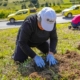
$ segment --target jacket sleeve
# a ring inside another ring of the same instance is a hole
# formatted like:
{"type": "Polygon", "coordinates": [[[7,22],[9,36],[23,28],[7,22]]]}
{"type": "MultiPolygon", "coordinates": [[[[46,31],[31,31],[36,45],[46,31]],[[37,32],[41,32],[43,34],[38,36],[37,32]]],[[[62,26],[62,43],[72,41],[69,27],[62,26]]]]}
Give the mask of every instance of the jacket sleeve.
{"type": "Polygon", "coordinates": [[[30,22],[26,20],[23,24],[20,30],[19,35],[18,43],[20,47],[24,53],[32,58],[34,58],[36,54],[28,45],[27,43],[33,31],[33,30],[30,25],[29,23],[30,22]]]}
{"type": "Polygon", "coordinates": [[[50,52],[56,53],[56,48],[58,40],[57,37],[56,27],[56,23],[55,22],[53,31],[51,31],[50,36],[50,52]]]}

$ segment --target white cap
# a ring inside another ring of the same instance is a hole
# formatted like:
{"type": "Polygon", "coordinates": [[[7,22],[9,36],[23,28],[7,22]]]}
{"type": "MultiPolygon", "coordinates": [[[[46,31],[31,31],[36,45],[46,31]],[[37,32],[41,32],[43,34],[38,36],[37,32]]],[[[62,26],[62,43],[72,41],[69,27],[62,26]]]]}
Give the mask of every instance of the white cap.
{"type": "Polygon", "coordinates": [[[41,18],[41,25],[44,30],[48,31],[52,31],[54,27],[54,24],[56,20],[56,15],[55,11],[51,8],[50,7],[47,7],[43,8],[39,13],[38,11],[38,16],[42,17],[41,18]]]}

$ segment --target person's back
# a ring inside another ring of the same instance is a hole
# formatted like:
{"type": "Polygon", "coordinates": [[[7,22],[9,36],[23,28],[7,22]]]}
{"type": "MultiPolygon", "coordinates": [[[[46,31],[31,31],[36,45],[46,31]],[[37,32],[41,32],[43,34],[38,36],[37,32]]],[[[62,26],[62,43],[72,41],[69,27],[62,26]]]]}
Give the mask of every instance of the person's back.
{"type": "Polygon", "coordinates": [[[80,14],[78,15],[76,15],[72,20],[72,22],[76,24],[80,22],[80,14]]]}

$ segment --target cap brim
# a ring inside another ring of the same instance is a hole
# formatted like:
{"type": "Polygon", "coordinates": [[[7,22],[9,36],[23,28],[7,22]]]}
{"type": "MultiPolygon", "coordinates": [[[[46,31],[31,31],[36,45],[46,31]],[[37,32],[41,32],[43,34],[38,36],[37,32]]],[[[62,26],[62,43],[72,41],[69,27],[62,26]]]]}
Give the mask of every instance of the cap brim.
{"type": "Polygon", "coordinates": [[[54,23],[47,23],[47,22],[42,20],[41,23],[42,28],[46,31],[52,31],[54,27],[54,23]]]}

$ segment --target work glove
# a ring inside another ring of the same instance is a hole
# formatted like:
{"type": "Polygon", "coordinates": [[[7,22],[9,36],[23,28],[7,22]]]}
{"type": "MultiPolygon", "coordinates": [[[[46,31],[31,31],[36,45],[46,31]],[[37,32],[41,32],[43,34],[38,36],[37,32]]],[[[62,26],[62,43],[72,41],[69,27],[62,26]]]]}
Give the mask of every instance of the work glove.
{"type": "Polygon", "coordinates": [[[53,65],[54,65],[58,62],[57,61],[54,57],[53,54],[48,53],[47,57],[46,58],[47,63],[48,62],[50,66],[53,65]]]}
{"type": "Polygon", "coordinates": [[[45,67],[45,63],[43,59],[41,59],[43,58],[37,55],[34,57],[34,60],[37,66],[41,68],[45,67]]]}

